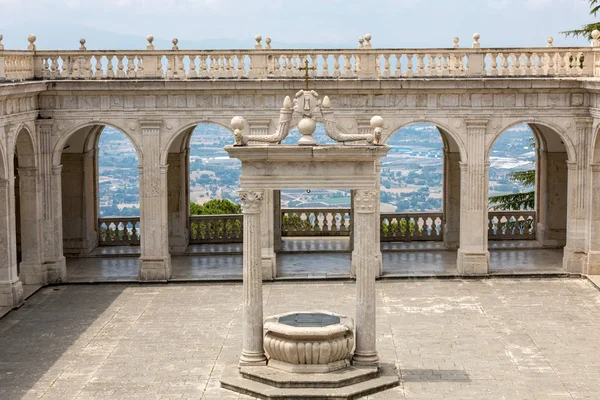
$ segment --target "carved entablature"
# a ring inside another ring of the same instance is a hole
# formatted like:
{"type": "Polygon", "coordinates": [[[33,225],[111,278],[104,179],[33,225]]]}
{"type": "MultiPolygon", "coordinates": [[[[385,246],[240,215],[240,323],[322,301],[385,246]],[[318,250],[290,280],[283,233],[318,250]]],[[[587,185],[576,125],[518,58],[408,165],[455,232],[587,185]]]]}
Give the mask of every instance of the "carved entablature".
{"type": "Polygon", "coordinates": [[[21,113],[33,111],[37,110],[38,106],[37,95],[32,96],[25,96],[9,97],[0,99],[0,116],[8,116],[21,113]]]}

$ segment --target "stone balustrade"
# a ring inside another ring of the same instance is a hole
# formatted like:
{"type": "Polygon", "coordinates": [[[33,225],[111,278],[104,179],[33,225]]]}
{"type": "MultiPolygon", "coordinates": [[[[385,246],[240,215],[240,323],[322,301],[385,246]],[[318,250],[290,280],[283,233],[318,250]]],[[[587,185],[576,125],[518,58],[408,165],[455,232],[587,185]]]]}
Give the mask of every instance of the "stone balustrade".
{"type": "Polygon", "coordinates": [[[380,216],[380,236],[382,242],[428,241],[443,241],[442,230],[443,213],[382,213],[380,216]]]}
{"type": "Polygon", "coordinates": [[[221,215],[195,215],[190,217],[190,226],[189,230],[190,234],[189,240],[190,244],[213,243],[241,243],[243,240],[243,214],[223,214],[221,215]]]}
{"type": "MultiPolygon", "coordinates": [[[[351,236],[351,209],[314,208],[308,209],[281,209],[281,236],[286,237],[336,236],[351,236]]],[[[443,241],[443,214],[439,212],[425,212],[423,213],[381,213],[380,218],[381,242],[436,241],[443,241]]],[[[243,238],[243,214],[226,215],[199,215],[190,217],[190,244],[215,243],[241,243],[243,238]]],[[[490,211],[488,215],[488,240],[535,240],[535,225],[536,215],[535,211],[490,211]]],[[[113,217],[98,219],[100,237],[99,244],[103,246],[138,245],[140,242],[139,217],[124,218],[113,217]]]]}
{"type": "Polygon", "coordinates": [[[488,238],[491,240],[509,240],[514,239],[519,240],[536,239],[535,227],[536,223],[536,215],[535,211],[490,211],[488,214],[488,238]]]}
{"type": "Polygon", "coordinates": [[[100,246],[115,246],[140,245],[140,217],[107,217],[98,219],[99,243],[100,246]]]}
{"type": "Polygon", "coordinates": [[[286,237],[303,236],[349,236],[351,229],[351,214],[350,209],[316,208],[305,209],[303,208],[290,209],[281,209],[281,234],[286,237]]]}
{"type": "Polygon", "coordinates": [[[146,78],[171,80],[243,78],[258,79],[265,78],[304,77],[306,61],[316,78],[350,78],[361,79],[441,77],[504,76],[584,77],[600,75],[600,55],[595,54],[599,42],[595,38],[591,47],[553,47],[552,38],[548,39],[548,47],[522,48],[480,48],[479,35],[475,33],[473,47],[467,48],[458,47],[457,38],[453,48],[409,49],[373,49],[369,41],[361,41],[358,49],[304,49],[296,50],[271,48],[269,39],[264,49],[259,39],[254,49],[238,50],[180,50],[174,38],[172,50],[156,50],[152,44],[153,38],[149,36],[147,50],[87,50],[82,38],[80,50],[36,50],[35,36],[30,35],[29,51],[4,51],[0,41],[0,80],[17,81],[35,79],[133,79],[146,78]]]}

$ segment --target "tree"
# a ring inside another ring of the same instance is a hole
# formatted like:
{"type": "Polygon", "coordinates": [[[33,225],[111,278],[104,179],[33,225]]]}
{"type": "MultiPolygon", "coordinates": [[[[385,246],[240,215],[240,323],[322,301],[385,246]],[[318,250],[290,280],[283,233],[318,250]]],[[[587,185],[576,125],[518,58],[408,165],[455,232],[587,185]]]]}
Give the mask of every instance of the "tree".
{"type": "Polygon", "coordinates": [[[191,215],[205,215],[228,214],[240,214],[242,210],[241,209],[241,205],[232,202],[232,201],[225,199],[213,199],[201,205],[194,202],[190,202],[190,211],[191,215]]]}
{"type": "MultiPolygon", "coordinates": [[[[591,41],[592,37],[592,32],[595,30],[600,30],[600,22],[597,22],[589,24],[583,25],[581,29],[577,29],[561,32],[559,32],[567,37],[571,36],[576,38],[577,37],[584,37],[591,41]]],[[[600,0],[588,0],[591,9],[589,14],[595,17],[600,10],[600,0]]]]}
{"type": "MultiPolygon", "coordinates": [[[[492,210],[533,210],[535,206],[535,190],[531,191],[497,196],[491,196],[489,199],[489,208],[492,210]]],[[[518,182],[526,186],[535,186],[535,170],[527,170],[525,171],[518,171],[509,173],[509,179],[514,182],[518,182]]]]}

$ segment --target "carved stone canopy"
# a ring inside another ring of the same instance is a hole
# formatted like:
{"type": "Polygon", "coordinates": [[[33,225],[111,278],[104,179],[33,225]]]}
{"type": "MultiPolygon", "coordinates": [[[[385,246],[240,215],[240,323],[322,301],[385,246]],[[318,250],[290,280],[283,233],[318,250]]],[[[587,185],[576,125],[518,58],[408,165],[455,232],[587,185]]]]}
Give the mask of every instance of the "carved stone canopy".
{"type": "Polygon", "coordinates": [[[371,120],[372,133],[363,134],[355,133],[349,133],[340,125],[336,123],[329,96],[325,96],[321,102],[317,92],[313,90],[301,90],[296,93],[293,103],[288,95],[284,100],[283,105],[280,111],[280,119],[275,133],[270,135],[250,135],[244,131],[246,123],[243,117],[237,116],[231,120],[231,127],[234,133],[235,146],[246,146],[251,142],[280,144],[288,135],[293,120],[297,121],[298,128],[302,135],[297,144],[303,146],[313,146],[317,145],[316,141],[312,136],[316,128],[316,123],[323,123],[328,136],[339,143],[364,141],[365,145],[379,145],[384,124],[383,118],[375,115],[371,120]]]}

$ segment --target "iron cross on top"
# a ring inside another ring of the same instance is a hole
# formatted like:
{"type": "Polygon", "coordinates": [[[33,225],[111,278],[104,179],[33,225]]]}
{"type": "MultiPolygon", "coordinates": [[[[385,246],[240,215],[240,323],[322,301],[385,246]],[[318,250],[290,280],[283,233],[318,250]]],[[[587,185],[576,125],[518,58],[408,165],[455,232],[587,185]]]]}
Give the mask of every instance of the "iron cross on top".
{"type": "Polygon", "coordinates": [[[310,70],[314,71],[318,68],[315,67],[317,66],[309,67],[309,61],[307,60],[305,60],[305,67],[299,67],[298,70],[301,71],[305,71],[305,86],[306,86],[305,90],[309,91],[309,83],[308,85],[309,79],[309,72],[310,70]]]}

